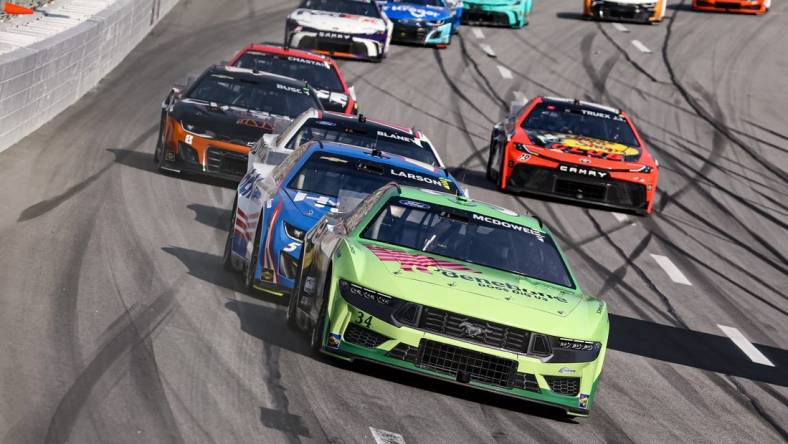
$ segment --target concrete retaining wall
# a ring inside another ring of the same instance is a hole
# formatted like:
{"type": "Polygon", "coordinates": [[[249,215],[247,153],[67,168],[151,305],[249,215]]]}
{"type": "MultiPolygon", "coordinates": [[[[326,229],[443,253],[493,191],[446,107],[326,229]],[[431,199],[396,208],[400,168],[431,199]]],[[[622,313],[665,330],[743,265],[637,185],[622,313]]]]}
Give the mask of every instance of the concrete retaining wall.
{"type": "Polygon", "coordinates": [[[155,25],[179,0],[117,0],[107,7],[76,26],[34,44],[0,55],[0,151],[8,148],[64,110],[91,89],[108,73],[122,61],[125,57],[148,33],[155,25]]]}

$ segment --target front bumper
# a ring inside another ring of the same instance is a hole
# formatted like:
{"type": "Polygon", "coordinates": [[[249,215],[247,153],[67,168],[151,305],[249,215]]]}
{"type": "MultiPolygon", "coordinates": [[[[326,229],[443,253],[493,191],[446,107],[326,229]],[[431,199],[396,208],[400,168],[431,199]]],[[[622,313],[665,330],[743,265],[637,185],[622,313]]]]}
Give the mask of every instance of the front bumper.
{"type": "Polygon", "coordinates": [[[382,58],[385,48],[386,35],[365,35],[334,33],[325,33],[345,36],[345,38],[330,38],[322,37],[323,31],[298,26],[287,31],[286,36],[290,47],[319,53],[336,57],[365,60],[377,60],[382,58]]]}
{"type": "Polygon", "coordinates": [[[647,5],[629,4],[606,0],[598,0],[592,2],[590,14],[595,18],[601,20],[608,20],[641,23],[649,23],[659,19],[656,9],[657,5],[656,1],[647,5]]]}
{"type": "Polygon", "coordinates": [[[526,24],[526,18],[525,9],[522,4],[515,5],[511,4],[496,4],[476,3],[464,1],[464,8],[461,20],[463,24],[478,25],[485,25],[514,27],[521,26],[526,24]]]}
{"type": "Polygon", "coordinates": [[[545,363],[535,358],[460,340],[406,326],[396,326],[373,317],[359,310],[337,295],[331,299],[327,330],[322,347],[323,352],[347,360],[359,359],[400,369],[432,378],[463,385],[486,391],[557,407],[576,415],[587,415],[591,409],[605,352],[604,346],[595,361],[580,363],[545,363]]]}
{"type": "Polygon", "coordinates": [[[713,12],[727,12],[753,14],[763,14],[767,12],[765,2],[756,1],[714,0],[694,0],[692,6],[694,10],[713,12]]]}
{"type": "Polygon", "coordinates": [[[208,176],[238,182],[246,172],[249,147],[226,143],[219,141],[199,140],[195,137],[191,145],[181,141],[176,143],[170,142],[165,145],[164,153],[161,165],[162,169],[179,173],[187,173],[208,176]]]}
{"type": "Polygon", "coordinates": [[[451,38],[452,24],[448,22],[438,26],[431,26],[424,24],[406,24],[399,22],[395,22],[392,34],[392,41],[406,43],[430,45],[448,44],[451,38]]]}
{"type": "Polygon", "coordinates": [[[555,168],[518,163],[511,167],[506,178],[506,189],[513,192],[523,192],[538,195],[553,197],[571,201],[589,203],[607,208],[633,211],[642,214],[648,214],[651,210],[654,193],[653,185],[650,191],[647,183],[639,183],[616,179],[611,177],[604,179],[580,176],[564,173],[555,168]]]}

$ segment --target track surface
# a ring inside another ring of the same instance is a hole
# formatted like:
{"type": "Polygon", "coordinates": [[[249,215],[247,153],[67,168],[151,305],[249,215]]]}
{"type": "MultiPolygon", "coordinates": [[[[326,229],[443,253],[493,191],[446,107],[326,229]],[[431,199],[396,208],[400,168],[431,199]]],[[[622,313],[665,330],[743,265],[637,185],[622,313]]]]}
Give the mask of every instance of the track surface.
{"type": "Polygon", "coordinates": [[[558,234],[585,289],[608,300],[612,315],[610,349],[594,413],[589,419],[567,420],[551,409],[498,398],[373,367],[335,365],[310,358],[303,339],[285,330],[283,306],[242,294],[239,279],[223,271],[219,263],[234,190],[219,183],[178,179],[154,173],[152,154],[160,101],[172,83],[201,71],[208,62],[223,60],[248,41],[280,40],[291,1],[182,1],[142,44],[90,95],[0,157],[0,442],[373,442],[369,426],[401,434],[407,442],[526,442],[605,441],[778,442],[788,439],[788,285],[787,186],[788,144],[788,4],[779,1],[765,18],[696,13],[673,0],[665,23],[658,26],[627,25],[628,31],[578,19],[579,0],[538,1],[529,26],[522,31],[482,28],[484,37],[467,27],[446,51],[397,46],[383,64],[343,63],[346,74],[356,85],[364,114],[424,128],[475,197],[540,215],[558,234]],[[591,99],[625,107],[635,118],[662,165],[661,192],[653,217],[620,219],[610,212],[497,193],[482,178],[491,125],[504,115],[517,90],[528,97],[541,93],[591,99]],[[776,367],[753,363],[717,326],[737,327],[776,367]],[[676,284],[650,255],[666,256],[692,284],[676,284]],[[492,46],[498,59],[486,56],[479,43],[492,46]],[[630,41],[638,40],[653,52],[643,53],[630,41]]]}

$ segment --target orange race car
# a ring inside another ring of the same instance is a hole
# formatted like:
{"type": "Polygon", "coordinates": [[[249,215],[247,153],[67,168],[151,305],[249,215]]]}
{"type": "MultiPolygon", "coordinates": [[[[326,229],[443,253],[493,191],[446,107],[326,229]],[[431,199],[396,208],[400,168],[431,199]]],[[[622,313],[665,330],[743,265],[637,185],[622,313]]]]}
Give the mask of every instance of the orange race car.
{"type": "Polygon", "coordinates": [[[560,98],[536,97],[515,113],[495,126],[492,133],[486,176],[502,190],[549,196],[566,200],[579,201],[615,209],[621,209],[645,215],[651,213],[656,192],[658,177],[658,164],[648,151],[630,118],[618,109],[577,100],[560,98]]]}
{"type": "Polygon", "coordinates": [[[188,173],[212,176],[230,180],[240,180],[247,171],[247,159],[250,149],[264,134],[281,132],[297,116],[310,108],[323,109],[315,92],[307,83],[287,77],[260,71],[228,66],[215,66],[209,68],[196,80],[186,87],[173,87],[162,105],[159,135],[154,158],[160,170],[178,173],[188,173]]]}
{"type": "Polygon", "coordinates": [[[719,12],[730,12],[754,14],[765,14],[769,9],[771,4],[771,0],[693,0],[692,5],[693,10],[719,12]]]}

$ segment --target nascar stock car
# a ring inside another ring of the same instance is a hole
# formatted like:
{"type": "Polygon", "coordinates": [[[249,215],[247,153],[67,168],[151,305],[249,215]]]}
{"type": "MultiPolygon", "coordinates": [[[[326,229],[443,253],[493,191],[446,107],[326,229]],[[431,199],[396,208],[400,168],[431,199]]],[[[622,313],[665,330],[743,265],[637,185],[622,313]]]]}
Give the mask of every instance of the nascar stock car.
{"type": "Polygon", "coordinates": [[[359,111],[354,88],[346,82],[337,64],[333,59],[319,54],[267,44],[251,44],[240,51],[230,60],[230,65],[277,74],[305,81],[315,90],[325,110],[354,114],[359,111]]]}
{"type": "Polygon", "coordinates": [[[658,163],[649,153],[630,118],[620,110],[582,101],[560,98],[536,97],[505,120],[495,125],[492,133],[486,176],[502,190],[551,196],[646,214],[651,214],[658,178],[658,163]]]}
{"type": "Polygon", "coordinates": [[[692,10],[719,12],[731,12],[755,14],[765,14],[770,8],[771,4],[771,0],[692,0],[692,10]]]}
{"type": "Polygon", "coordinates": [[[393,154],[332,142],[318,141],[302,145],[283,159],[285,152],[270,150],[263,162],[256,163],[239,184],[232,214],[232,219],[225,247],[224,262],[226,268],[245,272],[245,284],[248,290],[258,289],[279,296],[287,295],[292,289],[304,234],[326,213],[351,208],[364,196],[392,181],[454,194],[464,192],[444,168],[435,167],[393,154]]]}
{"type": "Polygon", "coordinates": [[[382,9],[393,23],[392,41],[398,42],[429,45],[435,45],[439,47],[444,47],[450,44],[454,26],[454,12],[444,0],[390,0],[382,4],[382,9]]]}
{"type": "Polygon", "coordinates": [[[464,9],[464,4],[462,0],[445,0],[452,13],[452,31],[454,34],[458,34],[462,21],[462,17],[464,9]]]}
{"type": "Polygon", "coordinates": [[[374,0],[303,0],[298,9],[289,14],[286,20],[286,25],[284,42],[286,47],[292,47],[338,57],[381,61],[388,50],[393,25],[374,0]]]}
{"type": "Polygon", "coordinates": [[[645,23],[654,23],[661,22],[665,16],[667,0],[583,0],[583,15],[587,17],[602,20],[623,21],[645,23]]]}
{"type": "Polygon", "coordinates": [[[249,149],[266,133],[280,132],[298,115],[310,108],[322,109],[316,93],[305,82],[273,74],[228,66],[212,66],[187,87],[176,86],[172,89],[163,103],[158,138],[154,158],[160,170],[178,173],[196,173],[231,180],[238,180],[246,173],[249,149]]]}
{"type": "Polygon", "coordinates": [[[364,199],[353,212],[327,215],[305,234],[297,280],[287,311],[288,325],[308,332],[312,350],[348,360],[365,360],[480,389],[552,405],[577,415],[587,415],[591,410],[605,356],[609,327],[606,303],[581,291],[563,255],[548,229],[537,219],[462,197],[390,184],[364,199]]]}
{"type": "Polygon", "coordinates": [[[406,128],[376,120],[370,119],[363,115],[353,116],[311,109],[301,114],[280,134],[265,134],[250,153],[248,169],[252,167],[252,162],[262,160],[268,150],[291,151],[312,140],[319,140],[342,143],[370,149],[376,149],[409,158],[431,166],[443,167],[444,165],[437,151],[427,137],[419,130],[406,128]]]}
{"type": "Polygon", "coordinates": [[[493,25],[520,28],[524,27],[528,21],[527,17],[532,10],[533,0],[463,0],[464,8],[462,18],[462,23],[473,25],[493,25]]]}

